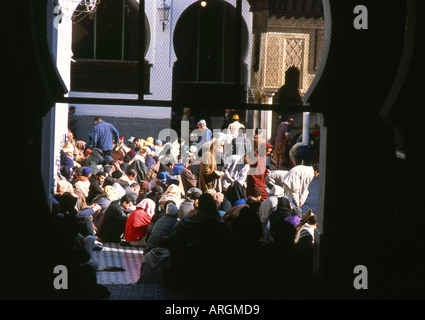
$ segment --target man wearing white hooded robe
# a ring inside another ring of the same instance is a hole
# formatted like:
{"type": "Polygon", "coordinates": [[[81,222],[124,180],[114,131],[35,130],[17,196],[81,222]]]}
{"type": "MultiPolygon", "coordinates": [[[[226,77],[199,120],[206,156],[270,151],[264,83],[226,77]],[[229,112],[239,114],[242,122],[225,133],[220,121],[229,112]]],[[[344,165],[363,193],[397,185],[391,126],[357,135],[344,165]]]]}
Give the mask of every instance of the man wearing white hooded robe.
{"type": "Polygon", "coordinates": [[[293,199],[296,206],[301,207],[305,202],[309,194],[308,188],[314,177],[318,177],[318,170],[313,168],[313,166],[297,165],[290,170],[285,176],[283,180],[283,185],[285,192],[285,194],[293,199]]]}

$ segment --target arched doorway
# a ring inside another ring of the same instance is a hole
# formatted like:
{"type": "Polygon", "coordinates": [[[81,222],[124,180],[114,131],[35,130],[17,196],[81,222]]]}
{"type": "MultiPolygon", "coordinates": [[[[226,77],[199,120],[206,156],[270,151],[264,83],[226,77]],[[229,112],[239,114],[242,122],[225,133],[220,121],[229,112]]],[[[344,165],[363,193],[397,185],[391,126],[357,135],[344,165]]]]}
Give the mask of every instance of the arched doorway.
{"type": "Polygon", "coordinates": [[[238,16],[236,8],[224,0],[204,1],[207,5],[202,5],[202,1],[198,1],[189,6],[182,14],[176,24],[173,39],[174,48],[177,59],[173,68],[173,102],[180,104],[196,104],[205,101],[224,103],[235,103],[240,102],[244,91],[247,68],[243,61],[248,45],[248,32],[247,27],[241,16],[238,16]]]}
{"type": "MultiPolygon", "coordinates": [[[[138,75],[139,49],[139,2],[135,0],[105,0],[100,2],[92,18],[84,18],[72,24],[72,57],[74,61],[71,65],[71,91],[86,92],[138,93],[138,75]]],[[[148,50],[150,42],[150,30],[146,14],[144,19],[145,27],[145,45],[144,58],[148,50]]],[[[145,60],[145,93],[149,92],[149,62],[145,60]]],[[[81,3],[76,10],[82,5],[81,3]]]]}

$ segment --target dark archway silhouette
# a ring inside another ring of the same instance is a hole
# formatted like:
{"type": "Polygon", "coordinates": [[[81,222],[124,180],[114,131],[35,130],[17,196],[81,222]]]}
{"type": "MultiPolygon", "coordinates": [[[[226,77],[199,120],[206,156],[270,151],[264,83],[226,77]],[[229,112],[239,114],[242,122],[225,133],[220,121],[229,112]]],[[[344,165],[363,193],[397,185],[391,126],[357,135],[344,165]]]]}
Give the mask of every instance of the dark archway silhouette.
{"type": "Polygon", "coordinates": [[[243,87],[244,77],[247,69],[242,60],[247,51],[248,39],[248,32],[245,23],[241,21],[241,40],[239,44],[238,40],[237,27],[238,20],[236,8],[222,0],[209,1],[205,7],[201,7],[201,1],[195,2],[184,11],[177,22],[173,37],[174,50],[177,57],[173,70],[173,101],[187,103],[207,100],[212,102],[216,101],[232,103],[241,99],[241,84],[243,87]],[[237,63],[241,63],[241,68],[238,68],[237,63]]]}

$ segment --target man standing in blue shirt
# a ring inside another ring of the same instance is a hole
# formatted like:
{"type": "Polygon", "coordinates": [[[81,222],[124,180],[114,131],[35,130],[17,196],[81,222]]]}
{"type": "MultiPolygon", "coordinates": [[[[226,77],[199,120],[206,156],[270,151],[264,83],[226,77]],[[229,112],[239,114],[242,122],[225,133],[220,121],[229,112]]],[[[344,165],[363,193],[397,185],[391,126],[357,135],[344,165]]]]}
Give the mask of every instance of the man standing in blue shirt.
{"type": "Polygon", "coordinates": [[[98,115],[94,120],[95,124],[93,131],[93,148],[99,148],[104,152],[104,156],[111,155],[113,148],[113,139],[117,142],[119,141],[119,133],[117,129],[113,125],[102,120],[98,115]]]}
{"type": "Polygon", "coordinates": [[[203,153],[204,152],[208,150],[201,151],[204,144],[212,140],[212,134],[211,130],[207,127],[206,122],[205,120],[200,120],[197,124],[198,129],[196,130],[198,135],[197,146],[197,157],[201,157],[203,153]]]}
{"type": "Polygon", "coordinates": [[[207,142],[211,141],[212,137],[212,133],[210,129],[207,127],[206,122],[205,120],[200,120],[197,124],[198,128],[201,132],[201,133],[198,138],[198,145],[202,145],[207,142]]]}

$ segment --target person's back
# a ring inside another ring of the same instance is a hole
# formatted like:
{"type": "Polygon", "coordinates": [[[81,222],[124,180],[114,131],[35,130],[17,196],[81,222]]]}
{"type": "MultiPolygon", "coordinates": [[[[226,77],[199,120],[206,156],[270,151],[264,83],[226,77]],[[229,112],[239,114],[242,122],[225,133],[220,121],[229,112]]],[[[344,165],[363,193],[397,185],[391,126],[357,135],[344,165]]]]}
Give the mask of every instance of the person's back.
{"type": "Polygon", "coordinates": [[[105,212],[109,206],[111,202],[111,201],[107,196],[102,194],[103,195],[98,195],[94,200],[93,198],[92,204],[98,204],[101,208],[101,210],[93,214],[93,223],[96,228],[99,229],[102,221],[103,220],[103,216],[105,212]]]}
{"type": "Polygon", "coordinates": [[[151,220],[151,216],[147,215],[145,211],[140,208],[136,208],[136,210],[132,211],[128,217],[126,221],[125,236],[125,240],[130,242],[134,242],[139,241],[147,234],[148,226],[151,220]]]}
{"type": "Polygon", "coordinates": [[[181,172],[184,167],[185,169],[185,165],[182,163],[178,163],[173,167],[172,171],[174,175],[180,175],[181,172]]]}
{"type": "Polygon", "coordinates": [[[123,216],[123,211],[119,203],[119,199],[115,201],[111,202],[107,209],[106,209],[104,213],[98,230],[97,235],[103,242],[119,242],[121,233],[116,229],[120,229],[124,230],[125,226],[125,221],[123,221],[120,223],[115,223],[115,221],[124,220],[119,217],[123,216]],[[123,228],[117,228],[117,225],[121,225],[123,228]]]}
{"type": "Polygon", "coordinates": [[[124,157],[123,163],[120,164],[120,167],[123,172],[124,172],[129,168],[131,160],[132,160],[132,157],[128,154],[127,153],[124,157]]]}
{"type": "Polygon", "coordinates": [[[227,134],[230,135],[235,138],[238,136],[239,129],[241,128],[245,128],[245,126],[241,123],[239,121],[239,117],[235,114],[233,117],[233,122],[230,124],[229,125],[227,129],[227,134]]]}
{"type": "Polygon", "coordinates": [[[119,243],[121,240],[121,236],[124,232],[127,219],[127,215],[126,210],[128,210],[132,204],[132,198],[125,194],[120,200],[113,201],[108,207],[103,216],[103,217],[97,236],[104,242],[112,242],[119,243]]]}
{"type": "Polygon", "coordinates": [[[177,208],[175,205],[169,204],[166,209],[166,214],[160,218],[158,220],[155,224],[147,240],[147,244],[144,250],[145,254],[155,248],[159,246],[162,237],[171,235],[172,230],[177,222],[177,208]]]}
{"type": "Polygon", "coordinates": [[[289,172],[286,170],[275,170],[271,172],[270,173],[266,178],[266,184],[269,189],[270,189],[275,185],[279,185],[277,186],[283,187],[283,180],[286,175],[289,172]]]}
{"type": "Polygon", "coordinates": [[[289,217],[291,217],[295,215],[301,216],[302,212],[300,208],[296,208],[296,212],[291,206],[290,202],[287,197],[279,197],[277,203],[275,210],[270,214],[270,220],[274,219],[279,220],[284,220],[289,217]]]}
{"type": "Polygon", "coordinates": [[[144,249],[144,258],[140,270],[140,276],[136,284],[156,284],[163,285],[164,283],[162,278],[162,274],[164,266],[169,256],[169,251],[167,248],[159,247],[155,247],[150,251],[146,253],[144,249]]]}
{"type": "Polygon", "coordinates": [[[136,173],[135,182],[139,183],[146,178],[144,177],[146,176],[148,171],[144,162],[145,161],[143,161],[139,159],[133,159],[127,170],[130,169],[135,170],[136,173]]]}
{"type": "Polygon", "coordinates": [[[186,191],[186,199],[180,205],[177,214],[177,219],[181,219],[185,216],[192,210],[194,210],[195,206],[195,200],[196,200],[202,195],[202,191],[199,188],[193,187],[186,191]]]}
{"type": "Polygon", "coordinates": [[[101,120],[95,120],[95,125],[93,129],[93,147],[101,149],[106,155],[112,153],[113,147],[113,139],[117,142],[119,141],[119,133],[117,129],[111,124],[104,121],[100,119],[101,120]]]}
{"type": "Polygon", "coordinates": [[[72,286],[69,288],[70,292],[65,293],[65,296],[72,297],[79,299],[109,299],[110,293],[104,286],[97,283],[96,274],[93,268],[87,263],[90,259],[90,255],[85,247],[81,245],[81,240],[77,241],[76,238],[81,238],[78,232],[79,227],[79,223],[76,217],[77,212],[75,208],[77,200],[72,193],[66,192],[58,199],[61,210],[52,216],[52,222],[54,227],[50,236],[55,240],[53,245],[61,244],[60,250],[54,252],[57,256],[66,266],[70,273],[74,275],[72,286]]]}
{"type": "Polygon", "coordinates": [[[200,120],[197,125],[198,127],[198,133],[199,135],[197,140],[198,144],[198,148],[204,144],[205,143],[211,141],[212,137],[212,133],[210,129],[207,127],[206,122],[205,120],[200,120]]]}
{"type": "Polygon", "coordinates": [[[264,245],[260,265],[262,270],[267,270],[267,276],[263,278],[262,286],[260,287],[262,298],[267,299],[274,299],[293,298],[295,293],[296,284],[296,280],[294,271],[295,263],[294,242],[296,231],[295,227],[288,222],[280,219],[271,219],[270,230],[273,241],[264,245]]]}
{"type": "Polygon", "coordinates": [[[190,199],[186,199],[186,200],[182,202],[179,208],[178,214],[178,218],[181,219],[185,216],[186,216],[188,212],[194,209],[194,206],[195,200],[190,199]]]}
{"type": "Polygon", "coordinates": [[[285,141],[285,135],[286,135],[290,132],[291,126],[287,121],[283,121],[278,125],[276,137],[276,141],[285,141]]]}
{"type": "Polygon", "coordinates": [[[243,187],[245,184],[249,169],[249,164],[245,163],[243,155],[233,155],[229,157],[228,156],[226,164],[223,167],[224,176],[222,182],[224,188],[227,188],[231,185],[233,181],[238,181],[243,187]]]}
{"type": "Polygon", "coordinates": [[[201,298],[210,298],[218,293],[223,287],[223,276],[225,272],[224,264],[225,265],[231,239],[230,229],[221,219],[216,208],[215,202],[211,195],[207,194],[203,194],[199,199],[199,208],[197,212],[186,216],[177,223],[173,230],[171,237],[170,259],[167,264],[165,279],[167,284],[178,288],[185,291],[192,297],[201,298]]]}
{"type": "Polygon", "coordinates": [[[198,139],[198,146],[200,146],[210,141],[211,141],[212,137],[212,133],[210,129],[206,127],[202,132],[198,139]]]}
{"type": "Polygon", "coordinates": [[[131,244],[135,246],[142,246],[146,244],[145,240],[143,239],[146,235],[148,231],[148,227],[150,223],[155,212],[155,208],[156,204],[152,199],[145,198],[137,205],[135,210],[131,212],[126,221],[125,232],[125,240],[131,244]]]}
{"type": "Polygon", "coordinates": [[[96,177],[91,176],[90,181],[90,183],[89,192],[86,200],[88,204],[92,204],[91,203],[98,195],[103,194],[103,190],[102,185],[106,176],[106,174],[100,171],[96,173],[96,177]]]}
{"type": "Polygon", "coordinates": [[[311,182],[316,175],[315,171],[312,166],[297,165],[290,170],[285,176],[282,182],[285,190],[285,193],[294,200],[296,206],[302,207],[307,198],[309,193],[308,188],[311,182]]]}

